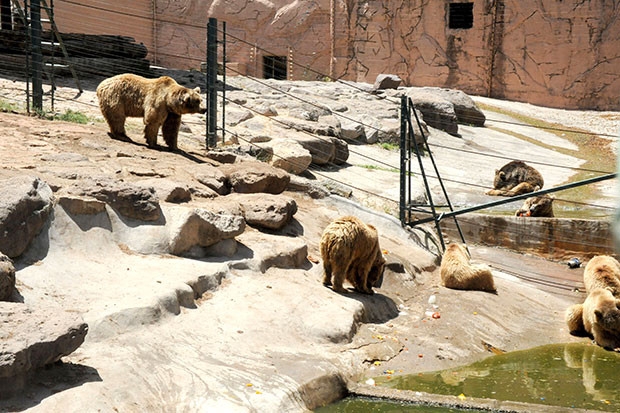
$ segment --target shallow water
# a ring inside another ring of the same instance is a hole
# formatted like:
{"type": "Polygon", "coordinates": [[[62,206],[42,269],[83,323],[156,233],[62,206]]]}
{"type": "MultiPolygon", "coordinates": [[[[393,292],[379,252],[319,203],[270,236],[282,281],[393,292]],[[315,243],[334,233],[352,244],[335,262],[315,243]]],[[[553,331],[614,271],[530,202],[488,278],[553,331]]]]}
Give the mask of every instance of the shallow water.
{"type": "MultiPolygon", "coordinates": [[[[332,405],[314,410],[315,413],[454,413],[463,412],[463,410],[439,407],[420,406],[397,402],[388,402],[381,400],[362,397],[346,398],[332,405]]],[[[469,412],[477,412],[474,410],[466,410],[469,412]]]]}
{"type": "MultiPolygon", "coordinates": [[[[405,390],[410,390],[436,394],[483,398],[609,411],[620,411],[620,354],[605,350],[595,345],[577,343],[547,345],[528,350],[496,355],[466,366],[441,371],[401,376],[383,376],[375,378],[376,385],[405,390]]],[[[328,406],[329,410],[316,410],[321,413],[348,412],[446,412],[459,410],[415,410],[416,406],[409,406],[405,411],[405,405],[366,400],[366,404],[355,405],[355,399],[346,400],[337,405],[328,406]]]]}

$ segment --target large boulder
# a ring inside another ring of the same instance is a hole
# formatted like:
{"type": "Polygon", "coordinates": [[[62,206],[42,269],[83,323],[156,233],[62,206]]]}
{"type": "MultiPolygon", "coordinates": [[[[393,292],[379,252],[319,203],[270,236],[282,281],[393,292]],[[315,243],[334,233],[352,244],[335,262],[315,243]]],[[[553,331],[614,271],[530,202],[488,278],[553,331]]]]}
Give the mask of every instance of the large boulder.
{"type": "Polygon", "coordinates": [[[15,268],[11,259],[4,254],[0,253],[0,301],[6,301],[10,300],[12,296],[15,289],[15,268]]]}
{"type": "Polygon", "coordinates": [[[23,389],[30,374],[37,369],[53,363],[75,351],[84,342],[88,329],[87,324],[74,312],[66,312],[58,309],[44,308],[33,308],[21,303],[0,302],[0,370],[0,398],[7,398],[23,389]]]}
{"type": "Polygon", "coordinates": [[[183,203],[191,201],[191,191],[187,184],[180,182],[176,182],[170,179],[154,178],[140,181],[137,183],[143,187],[153,187],[157,196],[160,201],[174,203],[183,203]]]}
{"type": "Polygon", "coordinates": [[[339,136],[342,139],[346,141],[361,142],[365,141],[366,137],[365,129],[363,124],[358,121],[346,119],[341,122],[341,132],[339,136]]]}
{"type": "Polygon", "coordinates": [[[263,162],[253,161],[249,161],[231,165],[224,165],[220,168],[227,177],[230,184],[232,192],[241,193],[256,193],[261,192],[275,194],[279,194],[285,190],[290,180],[290,176],[286,171],[269,165],[263,162]]]}
{"type": "Polygon", "coordinates": [[[296,137],[297,142],[312,154],[312,163],[319,165],[324,165],[332,162],[335,157],[335,151],[336,149],[333,140],[323,137],[307,135],[305,136],[300,136],[296,137]]]}
{"type": "Polygon", "coordinates": [[[460,124],[479,126],[484,126],[486,119],[484,114],[469,95],[460,90],[435,87],[423,87],[421,89],[429,92],[450,102],[454,107],[454,111],[460,124]]]}
{"type": "Polygon", "coordinates": [[[450,134],[454,135],[458,134],[458,121],[453,104],[449,101],[433,92],[422,88],[411,88],[407,90],[407,95],[411,100],[415,108],[421,112],[425,123],[434,128],[442,130],[450,134]]]}
{"type": "Polygon", "coordinates": [[[312,156],[309,151],[297,142],[289,139],[278,139],[270,142],[273,151],[273,155],[270,162],[272,166],[282,169],[291,174],[299,174],[303,172],[308,168],[312,161],[312,156]]]}
{"type": "Polygon", "coordinates": [[[189,209],[176,219],[170,223],[171,228],[169,242],[169,253],[176,255],[185,255],[189,253],[194,254],[196,249],[208,247],[216,244],[225,239],[231,239],[240,234],[245,230],[245,222],[243,217],[238,215],[231,215],[217,214],[207,210],[198,208],[196,209],[189,209]]]}
{"type": "Polygon", "coordinates": [[[202,184],[214,191],[220,195],[227,195],[230,191],[230,184],[225,174],[218,168],[208,164],[201,164],[196,166],[195,170],[193,172],[195,179],[202,184]]]}
{"type": "Polygon", "coordinates": [[[104,180],[84,181],[76,184],[66,191],[71,195],[91,197],[106,203],[124,217],[144,221],[157,221],[161,216],[161,209],[154,188],[150,187],[144,187],[119,181],[110,180],[102,179],[104,180]]]}
{"type": "Polygon", "coordinates": [[[402,81],[402,80],[398,75],[388,74],[379,74],[377,77],[373,86],[373,91],[388,89],[398,89],[402,81]]]}
{"type": "Polygon", "coordinates": [[[19,256],[25,251],[32,241],[41,231],[51,212],[54,198],[52,191],[48,184],[35,177],[27,176],[21,176],[1,181],[0,182],[5,194],[0,199],[0,251],[9,257],[14,258],[19,256]]]}
{"type": "Polygon", "coordinates": [[[336,138],[330,138],[334,144],[335,151],[334,152],[334,158],[332,162],[337,165],[342,165],[348,160],[349,154],[348,144],[343,140],[336,138]]]}
{"type": "Polygon", "coordinates": [[[273,196],[267,196],[263,194],[244,194],[235,197],[239,204],[247,224],[256,227],[276,230],[280,229],[290,222],[293,216],[297,211],[297,205],[294,199],[283,195],[273,196]]]}

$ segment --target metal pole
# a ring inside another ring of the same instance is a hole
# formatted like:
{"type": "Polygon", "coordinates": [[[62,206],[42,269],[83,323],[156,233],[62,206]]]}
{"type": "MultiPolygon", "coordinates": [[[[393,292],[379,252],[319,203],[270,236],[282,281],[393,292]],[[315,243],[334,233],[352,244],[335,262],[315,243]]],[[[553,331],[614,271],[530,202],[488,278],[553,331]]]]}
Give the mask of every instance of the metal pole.
{"type": "MultiPolygon", "coordinates": [[[[414,106],[410,98],[409,103],[413,110],[414,115],[424,143],[423,143],[428,153],[433,167],[435,171],[436,175],[439,179],[440,186],[445,199],[450,211],[453,211],[453,207],[447,193],[447,191],[440,176],[440,174],[427,140],[424,134],[421,124],[414,106]]],[[[460,226],[455,215],[454,217],[454,221],[460,237],[463,243],[465,243],[465,239],[460,226]]]]}
{"type": "Polygon", "coordinates": [[[406,155],[407,147],[406,140],[407,132],[406,134],[407,122],[407,98],[403,95],[401,98],[401,111],[400,115],[401,119],[400,126],[400,199],[399,216],[402,227],[406,225],[405,215],[406,201],[406,176],[408,171],[406,169],[406,161],[407,157],[406,155]]]}
{"type": "MultiPolygon", "coordinates": [[[[441,244],[442,250],[446,251],[445,250],[445,244],[441,230],[440,219],[436,219],[437,215],[436,210],[432,196],[432,194],[425,171],[422,159],[422,154],[414,135],[413,126],[409,117],[408,122],[409,133],[414,146],[420,169],[423,179],[427,196],[431,210],[433,215],[438,236],[441,244]]],[[[415,112],[415,108],[411,100],[408,101],[409,106],[409,110],[413,110],[414,114],[417,120],[417,115],[415,112]]]]}
{"type": "Polygon", "coordinates": [[[31,62],[30,58],[32,51],[32,47],[30,25],[31,18],[30,17],[28,0],[24,0],[24,17],[23,15],[24,23],[24,29],[27,36],[30,36],[27,43],[30,47],[26,54],[25,58],[26,62],[25,67],[26,88],[27,106],[27,113],[30,114],[31,112],[31,101],[30,84],[31,62]]]}
{"type": "MultiPolygon", "coordinates": [[[[552,188],[519,195],[505,199],[504,199],[462,209],[457,211],[446,212],[441,215],[442,218],[450,217],[485,209],[528,198],[555,192],[602,181],[615,178],[617,177],[617,173],[612,173],[588,179],[559,186],[552,188]]],[[[436,218],[428,218],[424,219],[418,220],[413,224],[419,224],[434,221],[436,218]]]]}
{"type": "Polygon", "coordinates": [[[217,93],[216,89],[217,73],[217,19],[213,18],[209,18],[207,30],[207,103],[207,149],[216,147],[217,143],[217,138],[216,134],[217,126],[217,93]]]}
{"type": "Polygon", "coordinates": [[[35,111],[43,111],[42,65],[41,34],[41,17],[40,0],[31,0],[31,36],[32,58],[32,71],[33,103],[33,107],[35,111]]]}
{"type": "Polygon", "coordinates": [[[226,62],[227,58],[226,43],[226,20],[222,24],[222,32],[223,30],[222,39],[222,55],[223,53],[222,60],[223,71],[222,78],[222,143],[225,144],[225,114],[226,110],[225,106],[226,102],[226,62]]]}

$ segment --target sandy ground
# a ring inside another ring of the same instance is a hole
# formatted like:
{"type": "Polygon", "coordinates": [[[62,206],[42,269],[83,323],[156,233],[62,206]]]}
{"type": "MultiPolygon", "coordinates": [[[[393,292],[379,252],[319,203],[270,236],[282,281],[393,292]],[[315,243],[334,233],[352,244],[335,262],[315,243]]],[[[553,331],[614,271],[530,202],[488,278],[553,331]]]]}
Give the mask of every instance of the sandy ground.
{"type": "MultiPolygon", "coordinates": [[[[579,340],[567,334],[563,319],[565,307],[584,298],[573,289],[580,286],[581,270],[568,270],[565,265],[492,248],[472,248],[475,261],[498,261],[518,269],[519,275],[537,275],[533,281],[495,270],[498,294],[450,290],[440,286],[436,240],[424,229],[406,232],[390,214],[393,203],[365,198],[362,191],[354,191],[354,198],[377,208],[373,210],[335,196],[319,201],[293,192],[299,207],[292,230],[308,247],[308,258],[318,257],[318,240],[325,225],[336,216],[353,213],[379,227],[381,245],[390,264],[382,286],[372,298],[354,293],[338,295],[320,284],[322,268],[314,258],[298,269],[273,268],[263,273],[251,268],[275,251],[286,251],[294,242],[289,236],[249,230],[238,239],[252,251],[251,265],[241,266],[220,260],[206,261],[131,254],[119,248],[113,232],[93,225],[86,231],[74,218],[57,209],[46,250],[39,244],[18,262],[18,286],[26,304],[54,306],[81,313],[91,328],[86,342],[61,365],[35,375],[34,383],[23,396],[0,402],[0,410],[82,412],[86,404],[91,411],[302,411],[336,398],[341,378],[356,381],[392,368],[401,374],[452,367],[489,356],[485,343],[506,351],[579,340]],[[216,274],[223,276],[220,287],[195,302],[181,301],[189,280],[216,274]],[[545,277],[554,283],[540,283],[545,277]]],[[[0,113],[0,152],[4,161],[0,178],[22,173],[35,174],[62,182],[68,172],[116,175],[133,182],[142,179],[136,172],[164,170],[170,179],[190,179],[192,166],[205,155],[200,119],[190,117],[178,144],[188,156],[148,150],[145,146],[108,140],[104,124],[78,125],[0,113]],[[62,153],[81,153],[89,161],[79,165],[68,164],[62,153]]],[[[390,164],[399,165],[393,152],[374,147],[355,146],[346,169],[320,172],[379,192],[387,198],[398,199],[397,173],[363,167],[369,160],[358,155],[372,151],[390,164]]],[[[450,145],[491,148],[503,145],[523,150],[523,141],[491,130],[463,127],[460,138],[436,132],[433,139],[450,145]]],[[[438,147],[443,175],[453,180],[450,187],[456,189],[463,174],[479,176],[481,186],[494,166],[438,147]]],[[[597,120],[596,114],[583,113],[583,123],[576,122],[582,113],[546,111],[523,104],[510,104],[511,110],[558,117],[558,123],[584,128],[597,120]]],[[[581,160],[526,144],[527,156],[575,165],[581,160]]],[[[598,120],[607,126],[596,131],[607,134],[617,122],[617,114],[599,114],[598,120]]],[[[453,201],[461,205],[478,202],[480,195],[473,191],[455,195],[453,201]]],[[[90,90],[79,97],[81,112],[88,106],[97,114],[96,100],[90,90]]],[[[546,171],[550,184],[564,182],[571,174],[546,171]]],[[[555,135],[538,137],[559,146],[570,144],[555,135]]],[[[20,85],[0,79],[4,95],[20,85]]],[[[75,91],[69,87],[57,93],[75,97],[75,91]]],[[[249,262],[246,256],[231,261],[249,262]]]]}

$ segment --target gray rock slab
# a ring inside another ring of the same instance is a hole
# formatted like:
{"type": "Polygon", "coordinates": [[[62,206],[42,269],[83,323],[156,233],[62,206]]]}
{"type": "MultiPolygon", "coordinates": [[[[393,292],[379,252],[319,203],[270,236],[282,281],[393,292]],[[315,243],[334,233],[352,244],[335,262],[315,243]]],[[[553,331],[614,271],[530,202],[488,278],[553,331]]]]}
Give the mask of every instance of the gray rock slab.
{"type": "Polygon", "coordinates": [[[54,199],[52,191],[48,184],[38,178],[30,176],[19,176],[0,182],[4,192],[0,199],[0,251],[12,258],[17,257],[22,254],[43,228],[52,210],[52,203],[54,199]]]}
{"type": "Polygon", "coordinates": [[[87,325],[78,314],[51,308],[36,308],[20,303],[0,302],[0,359],[0,398],[5,398],[22,389],[26,382],[29,375],[37,369],[50,364],[72,353],[84,342],[88,329],[87,325]]]}

